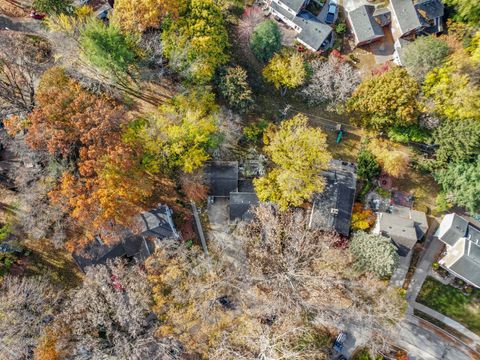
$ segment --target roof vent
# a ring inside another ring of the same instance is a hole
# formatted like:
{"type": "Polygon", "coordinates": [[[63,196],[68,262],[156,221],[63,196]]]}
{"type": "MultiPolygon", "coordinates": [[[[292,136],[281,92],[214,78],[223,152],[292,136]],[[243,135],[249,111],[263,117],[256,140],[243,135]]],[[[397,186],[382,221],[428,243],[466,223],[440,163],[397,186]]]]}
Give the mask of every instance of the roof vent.
{"type": "Polygon", "coordinates": [[[336,215],[340,212],[339,211],[337,208],[332,208],[331,210],[331,214],[336,215]]]}

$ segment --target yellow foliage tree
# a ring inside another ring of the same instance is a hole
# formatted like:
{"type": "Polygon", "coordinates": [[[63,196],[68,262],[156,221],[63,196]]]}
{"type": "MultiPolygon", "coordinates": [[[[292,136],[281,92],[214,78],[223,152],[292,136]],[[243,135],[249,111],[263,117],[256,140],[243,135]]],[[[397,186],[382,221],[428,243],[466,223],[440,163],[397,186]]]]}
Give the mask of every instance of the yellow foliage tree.
{"type": "Polygon", "coordinates": [[[375,220],[375,215],[371,209],[365,209],[361,203],[355,203],[353,209],[352,217],[351,226],[353,230],[366,230],[370,228],[374,224],[375,220]]]}
{"type": "Polygon", "coordinates": [[[319,129],[308,126],[308,120],[306,116],[299,114],[291,119],[283,122],[278,128],[272,126],[264,136],[265,146],[264,150],[270,157],[275,166],[266,176],[254,180],[255,187],[260,200],[273,202],[279,205],[283,211],[290,206],[299,206],[315,192],[322,192],[324,185],[324,181],[320,174],[321,170],[327,167],[331,157],[327,149],[326,135],[319,129]]]}
{"type": "Polygon", "coordinates": [[[368,144],[368,148],[374,155],[384,171],[389,175],[396,178],[400,178],[404,175],[408,168],[410,160],[408,154],[402,151],[399,146],[389,141],[376,139],[372,139],[368,144]]]}
{"type": "Polygon", "coordinates": [[[163,17],[169,15],[176,17],[178,14],[180,7],[183,6],[185,1],[179,0],[141,0],[137,1],[125,0],[117,0],[115,3],[115,10],[113,13],[113,22],[119,26],[123,31],[130,32],[142,32],[149,28],[158,28],[163,17]]]}
{"type": "Polygon", "coordinates": [[[271,82],[276,88],[281,90],[282,95],[284,95],[287,89],[296,88],[304,83],[306,76],[306,71],[303,57],[300,53],[283,51],[273,57],[264,69],[263,74],[267,81],[271,82]]]}

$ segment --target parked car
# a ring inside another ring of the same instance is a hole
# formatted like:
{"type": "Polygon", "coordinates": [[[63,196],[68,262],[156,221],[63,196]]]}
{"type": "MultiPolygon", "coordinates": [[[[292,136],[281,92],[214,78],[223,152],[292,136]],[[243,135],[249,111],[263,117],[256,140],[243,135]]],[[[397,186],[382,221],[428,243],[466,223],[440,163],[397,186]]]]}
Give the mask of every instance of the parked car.
{"type": "Polygon", "coordinates": [[[343,348],[343,345],[347,338],[347,334],[344,332],[340,332],[333,344],[333,350],[338,351],[336,352],[341,352],[343,348]]]}
{"type": "Polygon", "coordinates": [[[333,24],[335,19],[335,17],[337,10],[337,5],[335,1],[330,1],[328,7],[328,11],[326,16],[325,21],[327,24],[333,24]]]}
{"type": "Polygon", "coordinates": [[[42,20],[44,19],[46,15],[44,14],[37,13],[36,11],[32,10],[30,13],[30,17],[36,20],[42,20]]]}

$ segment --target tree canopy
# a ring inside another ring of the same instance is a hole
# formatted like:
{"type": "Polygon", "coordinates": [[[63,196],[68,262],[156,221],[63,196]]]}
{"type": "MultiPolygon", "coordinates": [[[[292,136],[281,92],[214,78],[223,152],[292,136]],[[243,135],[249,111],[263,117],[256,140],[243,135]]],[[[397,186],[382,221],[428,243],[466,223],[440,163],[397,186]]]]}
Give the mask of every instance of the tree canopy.
{"type": "Polygon", "coordinates": [[[306,78],[306,71],[303,56],[297,52],[289,52],[285,51],[278,54],[275,54],[264,69],[263,74],[266,80],[272,83],[277,89],[281,89],[282,94],[289,88],[296,88],[303,84],[306,78]]]}
{"type": "Polygon", "coordinates": [[[37,11],[45,13],[50,15],[57,14],[66,14],[71,13],[73,9],[73,5],[71,0],[33,0],[33,8],[37,11]]]}
{"type": "Polygon", "coordinates": [[[474,24],[480,22],[480,5],[477,1],[465,0],[445,0],[445,3],[454,7],[456,11],[455,16],[460,19],[474,24]]]}
{"type": "Polygon", "coordinates": [[[358,231],[353,234],[349,248],[355,258],[355,263],[357,267],[365,271],[373,272],[382,278],[387,277],[393,273],[398,263],[398,256],[396,247],[388,237],[366,233],[362,231],[358,231]]]}
{"type": "Polygon", "coordinates": [[[167,21],[162,36],[164,53],[173,68],[178,71],[186,78],[199,83],[205,83],[212,80],[218,67],[226,63],[229,58],[227,51],[229,44],[228,35],[221,9],[214,0],[189,0],[184,10],[180,12],[177,21],[167,21]]]}
{"type": "Polygon", "coordinates": [[[371,139],[368,145],[368,149],[375,157],[378,163],[387,174],[393,177],[400,178],[404,176],[408,168],[410,160],[408,154],[401,150],[398,145],[385,140],[375,139],[371,139]]]}
{"type": "Polygon", "coordinates": [[[421,36],[414,41],[406,45],[402,52],[402,63],[410,74],[420,81],[422,81],[428,72],[434,68],[440,66],[449,53],[449,49],[448,45],[444,40],[430,36],[421,36]]]}
{"type": "Polygon", "coordinates": [[[235,110],[242,113],[248,111],[254,103],[252,91],[249,85],[247,77],[247,73],[240,65],[235,67],[228,67],[222,77],[221,76],[219,87],[221,95],[226,99],[229,105],[235,110]]]}
{"type": "Polygon", "coordinates": [[[252,51],[257,58],[261,61],[267,63],[274,55],[274,54],[280,50],[282,46],[281,43],[281,33],[277,24],[272,20],[266,20],[255,27],[252,34],[250,38],[250,46],[252,51]]]}
{"type": "Polygon", "coordinates": [[[376,160],[375,156],[367,149],[362,149],[359,153],[357,160],[357,174],[360,179],[372,181],[376,177],[380,175],[380,167],[376,160]]]}
{"type": "Polygon", "coordinates": [[[420,93],[420,89],[418,84],[415,79],[410,76],[404,68],[394,67],[394,68],[377,76],[373,76],[362,81],[353,93],[351,98],[347,103],[347,108],[353,117],[354,122],[366,128],[377,130],[381,130],[394,125],[409,125],[417,122],[419,113],[419,106],[417,98],[420,93]]]}
{"type": "Polygon", "coordinates": [[[265,201],[270,201],[279,205],[281,209],[285,210],[290,206],[300,206],[303,202],[311,197],[314,192],[322,192],[324,185],[324,181],[320,174],[321,170],[326,169],[331,157],[327,149],[326,135],[319,129],[308,126],[308,119],[303,115],[299,114],[291,119],[283,121],[278,127],[272,127],[264,134],[265,152],[273,162],[273,168],[263,177],[254,180],[255,189],[260,200],[265,201]]]}

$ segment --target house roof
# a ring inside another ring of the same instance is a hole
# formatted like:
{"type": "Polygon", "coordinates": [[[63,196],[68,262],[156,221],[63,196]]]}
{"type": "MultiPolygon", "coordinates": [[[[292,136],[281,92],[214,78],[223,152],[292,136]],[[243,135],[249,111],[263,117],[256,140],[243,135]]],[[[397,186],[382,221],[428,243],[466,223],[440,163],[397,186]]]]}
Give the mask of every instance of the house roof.
{"type": "Polygon", "coordinates": [[[253,192],[231,192],[230,195],[230,220],[233,221],[238,219],[243,220],[250,220],[252,217],[251,208],[258,204],[259,202],[257,195],[253,192]]]}
{"type": "Polygon", "coordinates": [[[332,160],[330,164],[330,169],[322,172],[322,175],[325,179],[325,187],[323,192],[314,194],[309,227],[320,229],[333,230],[345,236],[349,236],[352,211],[355,197],[356,185],[356,177],[354,165],[336,160],[332,160]]]}
{"type": "Polygon", "coordinates": [[[280,14],[286,18],[290,20],[293,20],[298,12],[297,10],[295,13],[296,14],[293,14],[278,4],[272,1],[270,5],[272,9],[280,14]]]}
{"type": "Polygon", "coordinates": [[[384,35],[383,29],[381,27],[376,21],[373,16],[375,9],[372,5],[363,5],[353,10],[348,13],[352,29],[356,37],[357,43],[360,43],[374,39],[384,35]]]}
{"type": "MultiPolygon", "coordinates": [[[[305,2],[305,0],[278,0],[282,3],[297,13],[298,13],[304,4],[305,2]]],[[[272,2],[272,5],[276,3],[272,2]]]]}
{"type": "Polygon", "coordinates": [[[230,193],[238,190],[239,170],[238,161],[211,161],[206,163],[204,170],[206,181],[209,186],[209,195],[216,197],[228,197],[230,193]]]}
{"type": "Polygon", "coordinates": [[[428,20],[439,18],[444,16],[444,6],[442,2],[438,0],[420,0],[415,4],[415,8],[416,8],[420,16],[428,20]]]}
{"type": "Polygon", "coordinates": [[[467,232],[469,224],[468,221],[461,217],[453,213],[445,215],[435,235],[443,242],[451,246],[453,246],[460,238],[464,237],[467,232]]]}
{"type": "Polygon", "coordinates": [[[480,288],[480,246],[474,242],[470,241],[465,241],[465,246],[463,255],[454,263],[449,267],[449,269],[471,283],[480,288]]]}
{"type": "Polygon", "coordinates": [[[379,213],[379,222],[380,232],[384,235],[389,236],[395,243],[399,247],[399,251],[401,255],[405,256],[408,251],[414,247],[418,239],[414,221],[411,219],[405,218],[397,214],[383,213],[379,213]]]}
{"type": "Polygon", "coordinates": [[[84,248],[76,251],[72,255],[79,267],[84,271],[89,266],[104,264],[109,260],[121,257],[131,257],[140,262],[144,261],[154,250],[155,246],[154,242],[150,240],[151,236],[157,239],[174,238],[178,238],[178,234],[173,223],[171,210],[165,205],[159,205],[157,208],[141,214],[136,219],[140,225],[140,233],[136,236],[129,230],[122,240],[114,244],[106,244],[98,237],[84,248]]]}
{"type": "Polygon", "coordinates": [[[297,38],[312,48],[318,50],[329,36],[332,32],[332,28],[329,26],[319,21],[320,20],[308,11],[301,11],[292,21],[302,29],[297,38]]]}
{"type": "Polygon", "coordinates": [[[413,4],[412,0],[390,0],[390,3],[397,21],[401,35],[403,35],[421,27],[421,24],[415,8],[413,4]]]}

